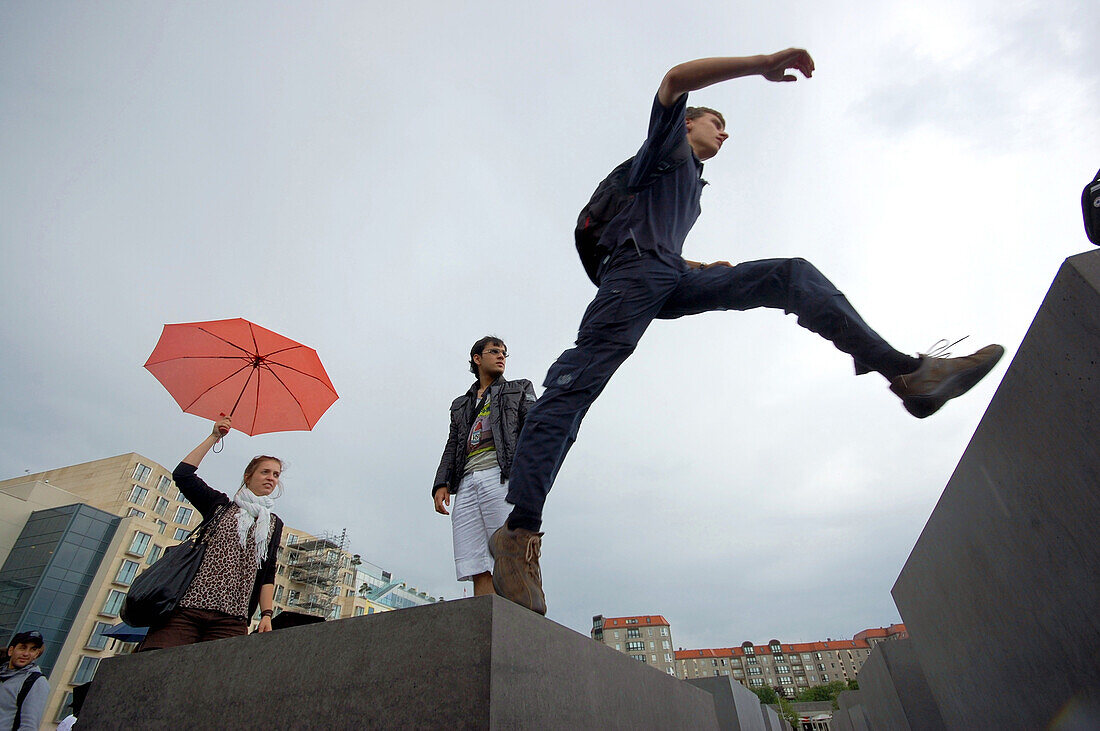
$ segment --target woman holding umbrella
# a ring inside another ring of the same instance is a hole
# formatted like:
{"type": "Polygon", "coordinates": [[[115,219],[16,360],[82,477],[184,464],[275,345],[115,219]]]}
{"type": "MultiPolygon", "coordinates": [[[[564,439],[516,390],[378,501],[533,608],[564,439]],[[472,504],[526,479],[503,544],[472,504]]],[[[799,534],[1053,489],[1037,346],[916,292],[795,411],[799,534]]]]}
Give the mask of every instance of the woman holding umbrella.
{"type": "Polygon", "coordinates": [[[176,609],[152,627],[138,651],[160,649],[246,634],[249,622],[258,606],[262,612],[258,632],[271,631],[277,554],[284,523],[270,511],[282,490],[280,482],[282,463],[278,458],[263,455],[253,458],[245,468],[241,485],[233,497],[212,488],[196,474],[198,465],[219,439],[230,431],[231,417],[224,417],[215,424],[211,434],[184,458],[172,473],[176,485],[206,520],[213,520],[207,535],[206,553],[195,577],[176,609]]]}

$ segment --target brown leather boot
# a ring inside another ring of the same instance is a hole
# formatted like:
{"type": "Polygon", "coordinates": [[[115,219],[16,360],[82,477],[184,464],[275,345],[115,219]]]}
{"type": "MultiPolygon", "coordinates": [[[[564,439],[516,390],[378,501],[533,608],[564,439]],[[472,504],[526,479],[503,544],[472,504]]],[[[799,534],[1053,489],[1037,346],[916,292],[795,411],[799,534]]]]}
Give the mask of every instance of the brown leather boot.
{"type": "Polygon", "coordinates": [[[988,345],[970,356],[954,358],[921,355],[920,366],[912,373],[899,376],[891,380],[890,390],[900,397],[906,410],[916,418],[925,418],[936,412],[949,400],[965,393],[978,383],[997,363],[1004,354],[1004,348],[999,345],[988,345]]]}
{"type": "Polygon", "coordinates": [[[494,559],[493,583],[496,594],[542,615],[547,614],[546,602],[542,587],[541,572],[538,561],[540,557],[542,533],[536,533],[522,528],[511,529],[505,524],[490,537],[489,550],[494,559]]]}

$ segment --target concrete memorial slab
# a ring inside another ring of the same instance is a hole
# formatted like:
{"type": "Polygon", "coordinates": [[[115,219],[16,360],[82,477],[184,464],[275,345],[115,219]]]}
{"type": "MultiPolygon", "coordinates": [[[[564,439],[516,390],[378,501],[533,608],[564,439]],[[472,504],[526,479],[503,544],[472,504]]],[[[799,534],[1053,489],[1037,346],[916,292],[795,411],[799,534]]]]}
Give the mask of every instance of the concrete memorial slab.
{"type": "Polygon", "coordinates": [[[1092,251],[1065,260],[994,397],[893,588],[893,595],[946,724],[952,728],[1044,728],[1072,709],[1086,708],[1100,696],[1100,455],[1100,251],[1092,251]]]}
{"type": "Polygon", "coordinates": [[[690,679],[684,682],[709,692],[713,697],[719,728],[734,731],[767,731],[758,696],[728,676],[690,679]]]}
{"type": "Polygon", "coordinates": [[[459,729],[566,728],[719,728],[711,695],[502,599],[492,596],[455,601],[105,660],[100,666],[78,722],[86,729],[442,728],[459,729]]]}
{"type": "Polygon", "coordinates": [[[899,731],[943,731],[946,727],[917,658],[911,639],[883,642],[876,645],[860,670],[859,678],[862,713],[871,729],[895,729],[899,731]]]}

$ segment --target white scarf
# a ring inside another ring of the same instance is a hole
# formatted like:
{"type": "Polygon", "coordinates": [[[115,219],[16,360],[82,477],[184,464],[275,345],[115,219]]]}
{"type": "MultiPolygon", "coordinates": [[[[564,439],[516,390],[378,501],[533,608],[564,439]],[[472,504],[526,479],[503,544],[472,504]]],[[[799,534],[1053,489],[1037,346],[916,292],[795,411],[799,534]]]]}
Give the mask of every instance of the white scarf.
{"type": "Polygon", "coordinates": [[[254,523],[256,528],[255,532],[256,554],[258,562],[262,563],[267,553],[271,520],[271,508],[274,504],[274,500],[269,496],[258,496],[246,487],[242,487],[237,492],[234,498],[235,504],[239,506],[238,517],[238,534],[242,547],[247,547],[247,536],[254,523]]]}

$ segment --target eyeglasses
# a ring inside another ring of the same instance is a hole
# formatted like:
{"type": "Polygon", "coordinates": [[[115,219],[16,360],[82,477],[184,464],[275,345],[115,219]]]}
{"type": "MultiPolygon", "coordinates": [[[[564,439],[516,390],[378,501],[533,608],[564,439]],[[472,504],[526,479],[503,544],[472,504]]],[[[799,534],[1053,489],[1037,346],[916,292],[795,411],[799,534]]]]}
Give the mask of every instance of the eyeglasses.
{"type": "Polygon", "coordinates": [[[498,355],[502,355],[506,358],[508,357],[508,353],[505,351],[498,348],[490,348],[486,350],[483,350],[481,354],[484,355],[486,354],[495,356],[498,355]]]}

